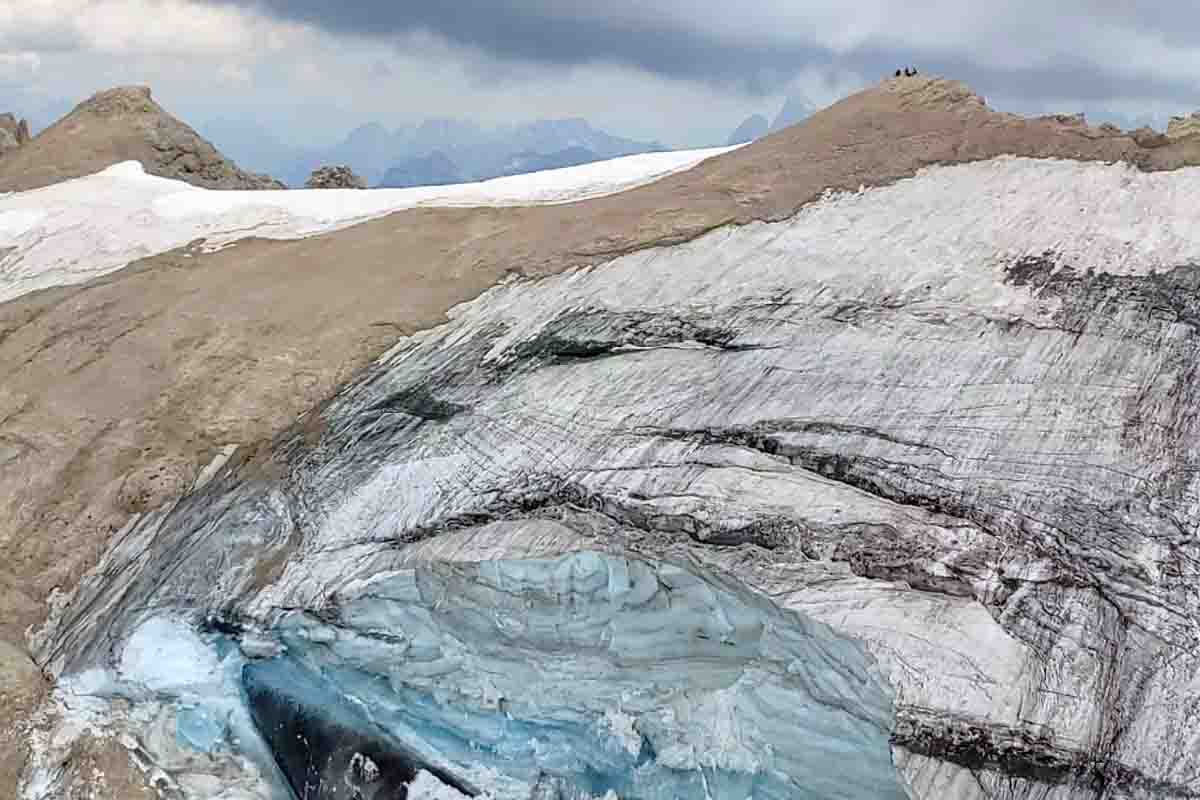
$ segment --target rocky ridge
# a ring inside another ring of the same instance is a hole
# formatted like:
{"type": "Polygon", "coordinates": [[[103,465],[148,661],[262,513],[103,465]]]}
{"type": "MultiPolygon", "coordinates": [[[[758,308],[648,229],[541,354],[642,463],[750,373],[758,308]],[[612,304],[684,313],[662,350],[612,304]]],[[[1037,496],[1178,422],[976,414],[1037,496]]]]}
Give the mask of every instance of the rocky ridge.
{"type": "Polygon", "coordinates": [[[1125,210],[1159,196],[1154,172],[1197,163],[1200,148],[1189,138],[1145,146],[1133,135],[1067,118],[1026,120],[993,112],[961,83],[904,78],[847,99],[794,128],[653,185],[570,207],[476,211],[421,209],[306,242],[244,244],[216,254],[158,257],[84,287],[54,290],[0,306],[5,515],[11,637],[43,619],[50,586],[74,587],[91,562],[106,559],[37,639],[37,662],[55,674],[70,665],[66,652],[97,660],[132,620],[121,604],[150,598],[264,619],[287,604],[319,610],[328,597],[305,577],[318,567],[331,587],[458,528],[488,540],[492,525],[557,526],[539,552],[586,546],[665,557],[683,552],[867,643],[899,693],[893,755],[914,797],[1194,797],[1187,725],[1191,655],[1195,545],[1190,460],[1193,260],[1186,236],[1160,252],[1166,210],[1141,219],[1143,234],[1121,244],[1110,235],[1125,210]],[[180,552],[202,552],[235,531],[264,558],[251,573],[193,568],[160,583],[180,552]],[[173,506],[225,442],[240,444],[209,485],[173,506]],[[426,328],[506,275],[525,275],[456,311],[448,325],[396,343],[396,332],[426,328]],[[955,216],[979,186],[1009,205],[955,216]],[[393,352],[324,405],[317,404],[391,344],[393,352]],[[250,304],[231,303],[224,281],[235,266],[250,304]],[[1129,167],[1001,159],[1003,155],[1118,162],[1129,167]],[[827,190],[893,185],[890,189],[819,200],[827,190]],[[993,244],[1014,230],[1026,237],[1002,253],[993,244]],[[925,219],[969,220],[923,234],[925,219]],[[352,563],[326,557],[341,547],[360,556],[352,563]],[[930,164],[984,163],[920,174],[930,164]],[[1055,218],[1075,226],[1039,234],[1055,218]]]}
{"type": "Polygon", "coordinates": [[[1173,116],[1169,121],[1166,136],[1170,139],[1179,139],[1179,138],[1200,136],[1200,112],[1195,112],[1186,116],[1173,116]]]}
{"type": "Polygon", "coordinates": [[[82,102],[64,117],[7,155],[0,164],[0,191],[22,191],[94,173],[119,162],[133,160],[141,162],[148,174],[180,179],[198,186],[219,189],[282,189],[284,185],[269,177],[245,172],[227,159],[189,126],[172,116],[153,100],[149,87],[131,86],[103,91],[82,102]]]}

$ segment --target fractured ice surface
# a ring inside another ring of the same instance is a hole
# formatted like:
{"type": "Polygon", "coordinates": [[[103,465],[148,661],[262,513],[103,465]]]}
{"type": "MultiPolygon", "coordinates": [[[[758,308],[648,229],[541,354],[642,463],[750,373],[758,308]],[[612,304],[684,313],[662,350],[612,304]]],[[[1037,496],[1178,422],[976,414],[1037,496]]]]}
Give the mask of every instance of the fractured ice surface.
{"type": "Polygon", "coordinates": [[[91,696],[132,700],[132,712],[112,714],[114,727],[136,737],[147,761],[164,770],[183,797],[207,797],[184,753],[221,767],[226,778],[247,762],[239,777],[251,797],[279,797],[288,781],[298,797],[350,798],[350,787],[381,800],[416,779],[446,796],[485,794],[493,798],[568,797],[642,798],[646,800],[780,798],[904,798],[889,756],[892,698],[863,647],[718,577],[666,564],[583,551],[550,559],[462,563],[434,562],[374,576],[341,589],[336,606],[282,616],[272,633],[286,649],[277,657],[249,660],[223,635],[196,633],[176,619],[151,617],[132,631],[106,679],[92,679],[91,696]],[[165,723],[145,724],[151,718],[174,718],[174,737],[159,734],[165,723]],[[245,724],[250,717],[258,724],[261,739],[245,724]]]}
{"type": "Polygon", "coordinates": [[[149,783],[164,797],[213,800],[291,800],[266,745],[260,738],[238,688],[244,660],[237,647],[214,633],[202,633],[180,616],[165,614],[144,619],[124,642],[118,642],[107,665],[62,679],[55,689],[54,704],[61,718],[50,739],[39,743],[45,758],[36,764],[24,787],[23,800],[54,800],[63,796],[62,773],[73,740],[84,732],[112,736],[124,746],[149,783]]]}
{"type": "Polygon", "coordinates": [[[215,650],[183,624],[164,617],[157,617],[148,620],[137,628],[123,647],[117,669],[118,679],[139,684],[152,692],[178,692],[190,689],[202,690],[220,682],[220,661],[215,650]]]}
{"type": "MultiPolygon", "coordinates": [[[[685,245],[655,248],[537,281],[511,281],[452,311],[446,324],[399,341],[376,365],[272,445],[266,471],[255,447],[240,448],[201,491],[131,523],[37,639],[38,659],[57,676],[105,662],[110,642],[125,642],[146,607],[230,614],[262,627],[250,650],[269,656],[268,634],[286,637],[292,666],[321,673],[339,696],[362,695],[396,660],[378,654],[395,643],[333,625],[345,613],[392,619],[385,604],[367,602],[364,593],[408,569],[439,576],[421,560],[543,559],[582,549],[709,566],[865,645],[896,696],[892,743],[897,765],[913,798],[1096,800],[1099,784],[1114,798],[1193,798],[1200,767],[1200,627],[1200,469],[1195,442],[1200,440],[1200,207],[1193,201],[1200,170],[1148,176],[1124,166],[1007,159],[926,171],[890,187],[827,198],[783,222],[720,229],[685,245]]],[[[635,729],[626,705],[612,705],[603,728],[630,753],[657,735],[657,766],[702,750],[742,764],[763,754],[664,734],[662,716],[643,715],[635,729]]],[[[430,737],[439,695],[412,686],[405,712],[430,737]]],[[[711,721],[732,695],[726,687],[685,710],[711,721]]],[[[704,723],[689,735],[737,742],[738,728],[704,723]]],[[[436,675],[459,651],[417,662],[418,647],[404,664],[436,675]]],[[[577,790],[550,775],[535,786],[538,796],[577,790]]],[[[753,708],[740,682],[732,688],[740,709],[753,708]]],[[[493,697],[477,675],[474,696],[493,697]]]]}

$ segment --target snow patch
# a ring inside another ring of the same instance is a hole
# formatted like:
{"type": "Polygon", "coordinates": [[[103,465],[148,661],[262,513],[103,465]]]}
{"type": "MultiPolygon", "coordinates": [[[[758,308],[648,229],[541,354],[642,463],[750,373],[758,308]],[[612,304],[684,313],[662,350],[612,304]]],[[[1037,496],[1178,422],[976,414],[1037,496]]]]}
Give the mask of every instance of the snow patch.
{"type": "Polygon", "coordinates": [[[335,230],[404,209],[421,206],[499,206],[565,203],[625,190],[688,168],[733,148],[713,148],[636,155],[566,168],[498,178],[477,183],[400,189],[237,190],[207,190],[179,181],[146,174],[139,162],[121,162],[97,173],[36,190],[0,195],[0,302],[50,286],[76,284],[119,269],[137,259],[176,249],[204,238],[206,251],[216,250],[245,238],[296,239],[335,230]]]}

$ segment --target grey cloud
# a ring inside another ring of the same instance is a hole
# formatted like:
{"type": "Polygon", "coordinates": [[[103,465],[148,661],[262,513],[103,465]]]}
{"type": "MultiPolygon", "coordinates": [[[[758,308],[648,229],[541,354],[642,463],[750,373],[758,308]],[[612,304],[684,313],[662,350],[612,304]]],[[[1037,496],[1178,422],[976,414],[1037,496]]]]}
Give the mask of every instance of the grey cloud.
{"type": "Polygon", "coordinates": [[[85,45],[77,29],[66,25],[41,26],[15,26],[10,30],[0,31],[0,55],[25,52],[52,53],[64,53],[76,51],[85,45]]]}
{"type": "Polygon", "coordinates": [[[594,16],[579,17],[550,12],[540,3],[511,0],[456,0],[452,2],[391,2],[376,0],[330,4],[322,0],[253,0],[247,4],[271,14],[313,24],[330,31],[381,36],[426,32],[501,60],[511,60],[557,67],[594,63],[613,63],[631,66],[667,77],[737,83],[759,93],[774,89],[799,66],[824,60],[820,50],[765,43],[756,46],[732,45],[710,35],[647,16],[633,22],[594,16]]]}
{"type": "MultiPolygon", "coordinates": [[[[757,94],[777,92],[797,71],[814,65],[842,69],[869,77],[888,74],[898,65],[914,63],[932,71],[967,79],[982,92],[1036,98],[1070,97],[1086,101],[1131,94],[1184,99],[1196,92],[1194,77],[1124,69],[1119,53],[1097,53],[1084,41],[1073,47],[1073,37],[1084,37],[1099,26],[1120,36],[1154,37],[1189,47],[1200,28],[1200,14],[1176,8],[1138,8],[1118,0],[1081,0],[1067,5],[1018,0],[966,6],[967,23],[977,41],[955,48],[954,24],[940,22],[937,12],[912,5],[907,44],[902,30],[874,37],[839,53],[823,46],[820,28],[779,35],[780,5],[770,0],[746,0],[744,12],[751,23],[735,34],[723,35],[718,26],[690,23],[677,0],[649,0],[608,13],[590,5],[585,13],[569,13],[572,0],[467,0],[412,2],[381,0],[221,0],[255,7],[267,13],[313,24],[328,30],[387,37],[425,31],[494,59],[554,67],[601,62],[629,65],[662,76],[726,84],[757,94]],[[1011,54],[1014,67],[1000,69],[975,56],[980,49],[1011,54]],[[930,34],[910,31],[946,29],[948,39],[932,43],[930,34]],[[761,7],[761,35],[755,36],[755,13],[761,7]],[[921,14],[928,14],[929,26],[922,25],[921,14]]],[[[822,19],[826,4],[814,3],[814,19],[822,19]]]]}

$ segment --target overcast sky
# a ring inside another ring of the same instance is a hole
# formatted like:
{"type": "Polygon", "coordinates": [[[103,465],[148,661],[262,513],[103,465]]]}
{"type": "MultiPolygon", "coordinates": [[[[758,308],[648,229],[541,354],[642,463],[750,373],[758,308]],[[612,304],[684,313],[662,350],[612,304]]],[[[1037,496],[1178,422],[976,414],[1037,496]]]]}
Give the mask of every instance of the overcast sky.
{"type": "Polygon", "coordinates": [[[1109,113],[1130,122],[1200,108],[1200,9],[1190,4],[1117,0],[927,0],[915,3],[874,0],[193,0],[0,0],[0,101],[41,123],[96,90],[124,83],[148,83],[166,108],[197,125],[219,116],[254,124],[292,144],[327,142],[360,123],[375,120],[391,126],[433,117],[458,117],[493,123],[580,115],[614,134],[687,146],[719,143],[751,112],[773,116],[789,91],[802,93],[819,106],[876,81],[899,65],[912,63],[927,72],[965,79],[1001,110],[1109,113]]]}

